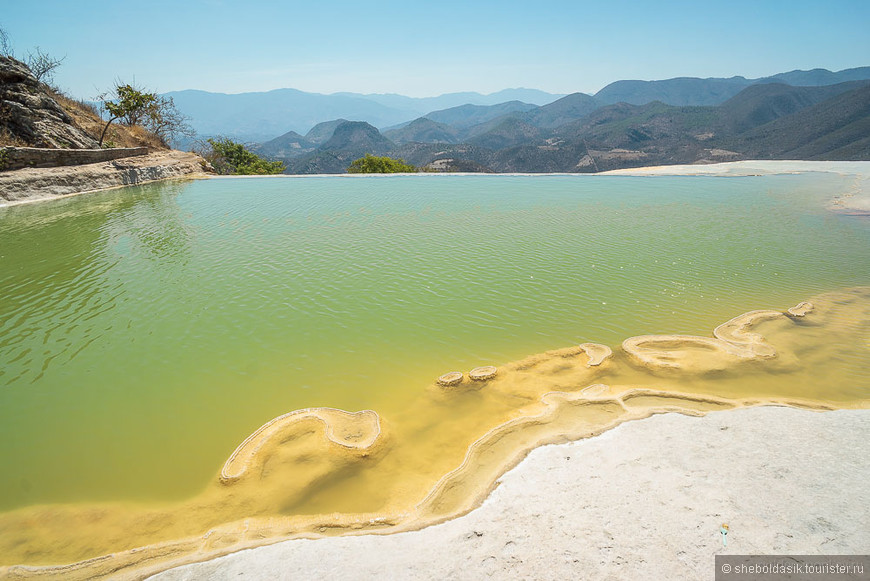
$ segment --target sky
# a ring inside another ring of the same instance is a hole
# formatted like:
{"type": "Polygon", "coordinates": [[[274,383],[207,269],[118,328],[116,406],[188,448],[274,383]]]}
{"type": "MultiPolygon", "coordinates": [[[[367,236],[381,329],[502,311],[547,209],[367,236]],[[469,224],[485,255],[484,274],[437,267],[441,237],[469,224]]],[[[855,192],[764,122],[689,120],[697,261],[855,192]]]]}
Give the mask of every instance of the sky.
{"type": "Polygon", "coordinates": [[[397,93],[420,98],[464,90],[489,94],[506,88],[534,88],[553,93],[594,92],[619,79],[655,80],[682,76],[755,78],[797,69],[825,68],[836,71],[870,64],[870,0],[806,0],[585,1],[439,0],[430,2],[361,0],[299,1],[255,0],[0,0],[0,28],[5,30],[19,59],[36,47],[63,60],[54,83],[76,98],[91,99],[109,89],[115,81],[131,82],[156,93],[187,89],[234,93],[290,88],[313,92],[397,93]]]}

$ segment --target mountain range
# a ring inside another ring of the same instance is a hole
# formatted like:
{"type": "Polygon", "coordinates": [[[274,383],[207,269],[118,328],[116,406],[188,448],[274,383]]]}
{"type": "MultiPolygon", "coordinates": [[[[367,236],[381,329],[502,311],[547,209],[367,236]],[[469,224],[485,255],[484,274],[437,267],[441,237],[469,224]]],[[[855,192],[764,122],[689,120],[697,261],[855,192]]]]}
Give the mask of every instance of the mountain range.
{"type": "Polygon", "coordinates": [[[179,111],[190,118],[190,124],[201,137],[226,136],[242,142],[256,142],[268,140],[288,131],[306,132],[320,122],[339,118],[366,121],[378,127],[387,127],[406,122],[432,111],[463,105],[494,105],[508,101],[520,101],[534,105],[546,104],[562,96],[531,89],[509,89],[486,95],[469,92],[445,94],[437,97],[416,98],[393,94],[374,94],[338,93],[327,95],[289,89],[233,94],[215,93],[198,90],[187,90],[164,93],[165,97],[171,97],[179,111]]]}
{"type": "Polygon", "coordinates": [[[549,172],[596,171],[641,165],[724,161],[749,158],[870,159],[870,66],[836,72],[821,69],[783,73],[762,79],[730,78],[679,78],[656,81],[616,81],[594,95],[579,93],[559,96],[528,89],[514,89],[488,95],[462,92],[422,99],[391,95],[352,94],[316,95],[291,89],[236,95],[222,95],[192,91],[171,94],[182,111],[192,116],[201,134],[222,134],[248,142],[252,149],[263,156],[284,161],[290,173],[343,173],[351,161],[367,153],[400,157],[412,164],[442,171],[549,172]],[[278,127],[286,128],[283,134],[253,144],[242,136],[275,134],[278,127]],[[298,121],[288,132],[284,120],[292,117],[298,121]],[[449,105],[418,114],[423,107],[449,105]],[[202,107],[188,110],[202,96],[202,107]]]}

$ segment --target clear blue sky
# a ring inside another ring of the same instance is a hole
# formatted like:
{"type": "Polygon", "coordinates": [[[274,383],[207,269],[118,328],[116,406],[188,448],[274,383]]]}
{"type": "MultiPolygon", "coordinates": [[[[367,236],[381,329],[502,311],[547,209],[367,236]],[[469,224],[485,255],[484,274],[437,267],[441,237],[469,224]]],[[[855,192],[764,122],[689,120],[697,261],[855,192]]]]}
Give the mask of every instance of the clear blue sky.
{"type": "Polygon", "coordinates": [[[67,56],[55,82],[76,97],[92,98],[119,79],[161,92],[191,88],[233,93],[289,87],[323,94],[341,91],[429,96],[458,91],[492,92],[511,87],[536,88],[555,93],[593,92],[618,79],[660,79],[678,76],[734,76],[758,77],[796,69],[827,68],[833,70],[870,65],[870,0],[762,0],[626,1],[622,0],[514,1],[437,0],[425,2],[361,0],[306,1],[244,0],[0,0],[0,26],[7,31],[19,58],[36,45],[55,56],[67,56]]]}

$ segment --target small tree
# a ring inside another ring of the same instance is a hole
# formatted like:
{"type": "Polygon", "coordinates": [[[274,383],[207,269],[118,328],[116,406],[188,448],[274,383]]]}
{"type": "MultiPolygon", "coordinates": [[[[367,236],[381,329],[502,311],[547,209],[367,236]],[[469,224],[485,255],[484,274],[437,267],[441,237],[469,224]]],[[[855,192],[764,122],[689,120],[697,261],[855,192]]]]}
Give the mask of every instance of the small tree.
{"type": "Polygon", "coordinates": [[[199,152],[212,166],[218,174],[227,175],[269,175],[282,173],[286,168],[284,163],[279,161],[269,161],[247,150],[244,145],[225,137],[207,138],[207,145],[199,152]]]}
{"type": "Polygon", "coordinates": [[[136,88],[129,84],[116,84],[113,91],[115,96],[114,100],[106,98],[105,94],[100,97],[106,110],[111,115],[100,136],[99,143],[101,148],[106,133],[111,123],[117,119],[121,119],[128,125],[136,125],[147,115],[150,108],[154,107],[158,99],[156,94],[148,93],[136,88]]]}
{"type": "Polygon", "coordinates": [[[417,167],[405,163],[404,159],[394,159],[387,157],[380,157],[367,154],[364,157],[353,161],[346,171],[349,173],[412,173],[417,171],[417,167]]]}

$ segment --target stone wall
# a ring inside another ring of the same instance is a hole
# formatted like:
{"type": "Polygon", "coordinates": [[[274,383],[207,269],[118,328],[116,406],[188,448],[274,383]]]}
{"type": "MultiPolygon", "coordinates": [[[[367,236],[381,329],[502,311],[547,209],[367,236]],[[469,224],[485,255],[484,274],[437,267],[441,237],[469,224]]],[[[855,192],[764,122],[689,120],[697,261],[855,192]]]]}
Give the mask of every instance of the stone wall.
{"type": "Polygon", "coordinates": [[[56,149],[42,148],[0,147],[0,171],[14,170],[25,168],[41,168],[78,165],[103,162],[123,158],[144,155],[148,154],[148,148],[144,147],[134,148],[90,149],[56,149]]]}
{"type": "Polygon", "coordinates": [[[0,206],[12,203],[40,200],[116,187],[140,184],[157,180],[201,174],[210,167],[199,155],[187,152],[165,150],[149,154],[117,160],[73,166],[64,166],[45,168],[25,168],[14,171],[0,172],[0,206]]]}

